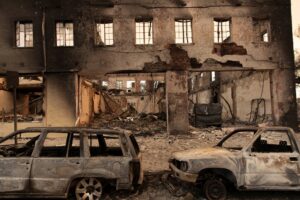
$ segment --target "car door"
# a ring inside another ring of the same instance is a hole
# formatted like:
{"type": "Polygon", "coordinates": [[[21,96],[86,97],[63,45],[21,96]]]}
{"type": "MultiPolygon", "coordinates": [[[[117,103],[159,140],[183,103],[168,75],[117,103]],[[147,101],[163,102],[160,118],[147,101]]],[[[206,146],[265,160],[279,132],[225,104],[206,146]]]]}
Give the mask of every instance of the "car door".
{"type": "Polygon", "coordinates": [[[36,133],[30,132],[20,132],[13,134],[2,142],[1,141],[0,148],[2,153],[0,153],[0,193],[18,193],[27,192],[29,188],[29,181],[31,168],[33,159],[31,155],[34,149],[35,143],[38,139],[40,132],[36,133]]]}
{"type": "Polygon", "coordinates": [[[90,155],[86,157],[84,168],[85,172],[89,174],[96,174],[100,177],[117,180],[117,189],[130,189],[133,177],[133,176],[130,172],[130,163],[132,160],[128,147],[127,140],[122,140],[121,138],[126,139],[118,135],[104,134],[98,134],[90,133],[89,136],[88,146],[90,155]]]}
{"type": "Polygon", "coordinates": [[[33,160],[33,162],[30,180],[31,180],[31,192],[35,194],[41,194],[49,196],[61,196],[65,194],[71,179],[78,174],[82,173],[83,160],[81,156],[82,154],[81,141],[80,143],[81,135],[76,133],[52,132],[48,132],[44,138],[44,140],[40,149],[36,156],[33,160]]]}
{"type": "Polygon", "coordinates": [[[268,129],[259,133],[245,154],[245,161],[246,165],[245,170],[245,185],[249,187],[261,188],[270,189],[289,189],[299,185],[299,153],[297,149],[293,140],[291,140],[291,133],[287,130],[268,129]]]}

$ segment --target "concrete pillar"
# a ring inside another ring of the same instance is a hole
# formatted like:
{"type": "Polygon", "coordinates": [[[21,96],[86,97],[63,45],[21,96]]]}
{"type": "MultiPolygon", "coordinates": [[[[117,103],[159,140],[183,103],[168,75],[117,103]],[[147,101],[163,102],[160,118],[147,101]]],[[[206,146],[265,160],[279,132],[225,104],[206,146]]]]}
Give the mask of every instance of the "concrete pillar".
{"type": "Polygon", "coordinates": [[[179,134],[184,134],[188,133],[189,128],[189,124],[188,101],[188,71],[168,71],[166,74],[166,94],[167,116],[167,128],[168,134],[174,135],[179,134]]]}
{"type": "Polygon", "coordinates": [[[296,130],[298,129],[297,108],[296,97],[295,86],[294,69],[275,69],[271,74],[271,96],[272,100],[273,120],[275,125],[282,126],[287,126],[292,128],[296,130]]]}
{"type": "Polygon", "coordinates": [[[72,73],[45,73],[46,82],[45,99],[44,109],[46,112],[46,125],[54,127],[70,126],[74,126],[76,121],[76,85],[77,87],[76,78],[76,74],[72,73]]]}

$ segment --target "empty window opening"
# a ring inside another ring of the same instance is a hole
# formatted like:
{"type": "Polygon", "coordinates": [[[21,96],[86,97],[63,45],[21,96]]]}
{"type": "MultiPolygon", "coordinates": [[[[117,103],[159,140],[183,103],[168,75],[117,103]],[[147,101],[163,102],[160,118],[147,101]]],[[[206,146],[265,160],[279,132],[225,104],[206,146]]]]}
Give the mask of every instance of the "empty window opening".
{"type": "Polygon", "coordinates": [[[102,87],[103,87],[107,88],[108,86],[108,81],[102,81],[102,87]]]}
{"type": "Polygon", "coordinates": [[[0,145],[0,157],[29,157],[32,155],[36,141],[38,140],[40,136],[40,132],[28,132],[24,133],[19,133],[10,137],[2,142],[0,145]]]}
{"type": "Polygon", "coordinates": [[[231,20],[225,19],[215,19],[214,22],[214,43],[223,43],[230,42],[231,38],[231,20]]]}
{"type": "Polygon", "coordinates": [[[152,20],[136,20],[136,44],[139,45],[149,45],[153,44],[153,25],[152,20]]]}
{"type": "Polygon", "coordinates": [[[241,150],[250,143],[254,136],[256,131],[239,131],[235,133],[228,138],[220,144],[223,147],[228,149],[241,150]]]}
{"type": "Polygon", "coordinates": [[[145,93],[146,92],[147,82],[145,80],[141,80],[143,81],[140,81],[140,92],[145,93]]]}
{"type": "Polygon", "coordinates": [[[126,91],[129,93],[134,92],[135,88],[135,81],[127,81],[126,86],[126,91]]]}
{"type": "Polygon", "coordinates": [[[74,46],[74,24],[71,22],[57,22],[56,25],[56,46],[61,47],[65,47],[74,46]]]}
{"type": "Polygon", "coordinates": [[[105,21],[101,21],[101,22],[96,24],[96,45],[101,46],[110,46],[114,44],[113,26],[113,21],[111,20],[107,20],[105,21]]]}
{"type": "Polygon", "coordinates": [[[40,157],[67,157],[68,143],[68,133],[48,133],[40,153],[40,157]]]}
{"type": "Polygon", "coordinates": [[[262,41],[266,43],[270,42],[269,41],[269,36],[268,32],[264,32],[266,33],[263,33],[262,37],[262,41]]]}
{"type": "Polygon", "coordinates": [[[123,154],[120,141],[120,137],[118,136],[107,135],[97,134],[90,134],[89,137],[89,141],[90,151],[91,157],[111,156],[123,156],[123,154]]]}
{"type": "Polygon", "coordinates": [[[178,44],[189,44],[193,43],[192,32],[192,20],[190,19],[177,19],[179,20],[175,20],[175,34],[176,40],[174,41],[178,44]]]}
{"type": "Polygon", "coordinates": [[[19,21],[17,22],[16,23],[16,46],[20,48],[29,47],[33,47],[33,23],[31,22],[25,22],[19,21]]]}
{"type": "Polygon", "coordinates": [[[271,42],[271,29],[270,20],[268,19],[261,19],[253,18],[253,22],[254,36],[255,36],[254,41],[258,43],[267,43],[271,42]]]}
{"type": "Polygon", "coordinates": [[[121,90],[123,89],[123,81],[121,81],[117,80],[116,83],[116,89],[121,90]]]}
{"type": "Polygon", "coordinates": [[[289,153],[293,152],[293,149],[288,135],[286,131],[265,131],[267,132],[262,133],[259,137],[253,144],[252,148],[251,149],[252,152],[265,153],[289,153]]]}
{"type": "Polygon", "coordinates": [[[217,72],[213,71],[211,73],[211,82],[217,81],[216,80],[216,73],[217,72]]]}

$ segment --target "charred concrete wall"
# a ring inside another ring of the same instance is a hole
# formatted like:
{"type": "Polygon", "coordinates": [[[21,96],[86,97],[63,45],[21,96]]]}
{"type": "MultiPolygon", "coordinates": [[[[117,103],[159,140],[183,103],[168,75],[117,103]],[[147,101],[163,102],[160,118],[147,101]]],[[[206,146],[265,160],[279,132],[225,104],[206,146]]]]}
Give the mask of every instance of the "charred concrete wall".
{"type": "MultiPolygon", "coordinates": [[[[170,0],[153,1],[149,0],[114,0],[108,1],[86,0],[14,0],[8,1],[0,0],[0,71],[15,70],[21,73],[30,73],[43,71],[48,72],[77,72],[81,75],[95,78],[102,77],[105,73],[115,71],[127,69],[143,69],[145,63],[157,62],[158,57],[167,64],[171,62],[169,44],[175,43],[175,19],[182,18],[192,19],[193,44],[182,45],[189,55],[201,63],[211,58],[221,62],[238,61],[245,67],[256,69],[269,69],[274,71],[270,81],[273,119],[276,124],[296,126],[296,105],[294,81],[294,58],[292,48],[293,43],[292,38],[290,1],[272,0],[185,0],[183,4],[170,0]],[[214,53],[214,18],[231,20],[231,41],[246,53],[237,55],[233,52],[228,55],[222,55],[214,53]],[[109,47],[100,47],[95,45],[95,23],[106,17],[113,19],[114,29],[114,45],[109,47]],[[28,20],[33,22],[34,28],[34,48],[16,48],[15,41],[15,23],[19,20],[28,20]],[[135,19],[140,17],[153,18],[154,44],[143,46],[135,45],[135,19]],[[74,47],[55,47],[55,23],[60,20],[74,22],[74,47]],[[267,21],[269,32],[269,42],[265,43],[257,40],[261,36],[257,29],[257,24],[259,20],[267,21]],[[43,40],[43,27],[45,27],[45,39],[43,40]]],[[[51,101],[47,100],[47,106],[51,106],[51,101]]],[[[47,84],[47,88],[53,87],[47,84]]]]}
{"type": "Polygon", "coordinates": [[[0,0],[0,22],[1,26],[0,37],[0,66],[2,70],[17,70],[21,72],[43,71],[43,44],[42,33],[43,11],[45,15],[46,41],[46,62],[48,71],[64,71],[77,70],[86,75],[100,76],[109,71],[128,69],[142,69],[145,62],[155,62],[158,54],[163,61],[170,60],[167,45],[175,42],[175,18],[193,18],[193,44],[184,46],[191,57],[195,57],[200,63],[209,58],[214,58],[221,61],[234,60],[240,60],[244,67],[264,68],[280,66],[291,66],[291,57],[290,48],[292,41],[290,30],[289,1],[268,0],[258,1],[243,0],[223,1],[186,0],[186,6],[181,6],[169,0],[157,1],[153,2],[148,0],[140,1],[130,0],[116,1],[114,7],[106,8],[100,1],[90,0],[80,0],[76,1],[68,0],[29,0],[25,1],[19,0],[6,1],[0,0]],[[232,28],[232,41],[248,50],[246,56],[237,56],[231,55],[222,57],[212,54],[214,43],[213,18],[231,18],[232,28]],[[154,45],[144,46],[135,46],[135,18],[143,16],[153,16],[154,45]],[[112,17],[114,25],[114,47],[96,47],[95,42],[95,22],[104,17],[112,17]],[[19,20],[32,20],[34,25],[34,48],[15,48],[15,23],[19,20]],[[75,47],[55,47],[55,22],[60,20],[69,20],[74,22],[75,47]],[[253,18],[269,19],[271,26],[271,42],[267,44],[255,42],[257,37],[254,32],[253,18]]]}

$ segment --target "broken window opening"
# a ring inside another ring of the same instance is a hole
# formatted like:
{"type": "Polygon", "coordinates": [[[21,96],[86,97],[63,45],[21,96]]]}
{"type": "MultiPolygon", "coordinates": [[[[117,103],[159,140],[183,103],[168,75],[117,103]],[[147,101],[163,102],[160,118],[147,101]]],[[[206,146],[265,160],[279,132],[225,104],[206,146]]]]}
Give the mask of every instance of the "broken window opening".
{"type": "Polygon", "coordinates": [[[193,42],[192,25],[192,20],[190,19],[177,19],[179,20],[175,20],[175,35],[176,39],[175,40],[176,44],[192,44],[193,42]]]}
{"type": "Polygon", "coordinates": [[[16,45],[18,48],[33,47],[33,23],[30,21],[19,21],[17,22],[16,23],[16,45]]]}
{"type": "Polygon", "coordinates": [[[40,132],[28,132],[26,133],[21,133],[14,135],[3,141],[0,145],[0,157],[29,157],[32,155],[34,148],[35,142],[39,139],[40,135],[40,132]]]}
{"type": "Polygon", "coordinates": [[[134,92],[135,88],[135,81],[127,81],[126,86],[126,92],[129,93],[134,92]]]}
{"type": "Polygon", "coordinates": [[[116,83],[116,89],[121,90],[123,89],[123,81],[121,81],[117,80],[116,83]]]}
{"type": "Polygon", "coordinates": [[[102,22],[96,24],[96,45],[101,46],[110,46],[114,44],[113,26],[113,20],[108,20],[104,21],[100,21],[102,22]]]}
{"type": "Polygon", "coordinates": [[[90,134],[89,137],[89,141],[90,151],[91,157],[112,156],[123,156],[123,152],[121,147],[120,138],[119,136],[111,136],[99,134],[90,134]]]}
{"type": "Polygon", "coordinates": [[[102,85],[101,83],[102,88],[103,88],[107,89],[108,87],[108,81],[102,81],[102,85]]]}
{"type": "Polygon", "coordinates": [[[268,19],[261,19],[253,18],[253,22],[254,36],[255,36],[254,41],[258,43],[262,43],[260,42],[266,43],[270,43],[271,41],[271,29],[270,20],[268,19]]]}
{"type": "Polygon", "coordinates": [[[252,152],[261,153],[292,153],[293,151],[292,144],[291,146],[291,141],[286,131],[266,131],[261,134],[258,139],[254,142],[252,147],[251,150],[252,152]]]}
{"type": "Polygon", "coordinates": [[[152,20],[148,19],[146,20],[136,20],[136,45],[152,45],[153,43],[153,29],[152,20]]]}
{"type": "Polygon", "coordinates": [[[231,20],[229,19],[214,19],[214,43],[227,43],[231,41],[231,20]]]}
{"type": "Polygon", "coordinates": [[[269,41],[269,36],[268,32],[264,32],[266,33],[263,33],[262,37],[262,41],[266,43],[270,42],[269,41]]]}
{"type": "Polygon", "coordinates": [[[74,46],[74,24],[71,22],[57,22],[56,25],[56,46],[59,47],[69,47],[74,46]]]}
{"type": "Polygon", "coordinates": [[[67,143],[68,133],[48,133],[40,153],[40,157],[66,157],[67,155],[67,143]]]}
{"type": "Polygon", "coordinates": [[[217,72],[213,71],[211,73],[211,82],[215,82],[216,80],[216,73],[217,72]]]}
{"type": "Polygon", "coordinates": [[[140,91],[141,93],[145,93],[146,91],[147,86],[147,82],[145,80],[141,80],[143,81],[140,81],[140,91]]]}
{"type": "Polygon", "coordinates": [[[256,132],[254,131],[241,131],[234,133],[234,134],[224,141],[223,140],[222,147],[224,148],[238,150],[242,150],[245,146],[249,144],[253,138],[256,132]]]}

